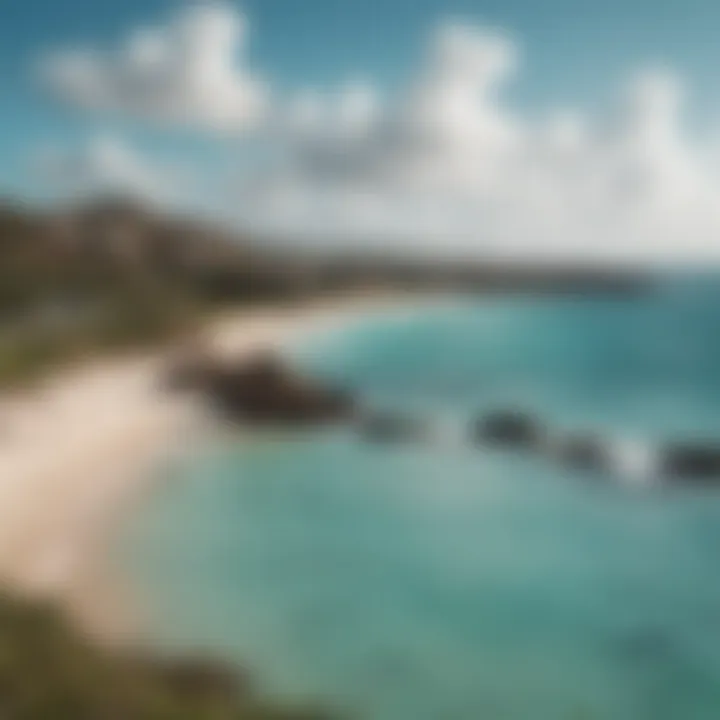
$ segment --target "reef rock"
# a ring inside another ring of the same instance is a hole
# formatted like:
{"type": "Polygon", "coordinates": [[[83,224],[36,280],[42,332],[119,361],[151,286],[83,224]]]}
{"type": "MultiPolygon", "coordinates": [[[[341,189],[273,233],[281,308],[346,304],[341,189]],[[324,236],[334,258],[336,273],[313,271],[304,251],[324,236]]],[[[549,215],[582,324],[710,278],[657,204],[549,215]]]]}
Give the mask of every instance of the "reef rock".
{"type": "Polygon", "coordinates": [[[545,431],[539,420],[532,415],[521,411],[513,410],[498,410],[481,417],[476,421],[472,429],[472,437],[477,442],[500,447],[522,449],[537,449],[542,443],[545,437],[545,431]]]}
{"type": "Polygon", "coordinates": [[[260,353],[242,361],[230,363],[201,357],[194,362],[185,359],[168,374],[167,385],[171,387],[192,388],[199,390],[209,398],[213,406],[229,419],[254,423],[273,424],[317,424],[347,419],[354,413],[354,401],[348,393],[327,387],[301,376],[289,368],[282,360],[272,353],[260,353]]]}
{"type": "Polygon", "coordinates": [[[713,482],[720,482],[720,444],[678,444],[665,447],[661,454],[660,469],[662,475],[678,481],[713,482]]]}
{"type": "Polygon", "coordinates": [[[565,436],[558,441],[553,449],[552,454],[561,464],[574,470],[589,471],[601,471],[606,472],[612,470],[612,461],[610,449],[602,439],[591,435],[578,435],[565,436]]]}

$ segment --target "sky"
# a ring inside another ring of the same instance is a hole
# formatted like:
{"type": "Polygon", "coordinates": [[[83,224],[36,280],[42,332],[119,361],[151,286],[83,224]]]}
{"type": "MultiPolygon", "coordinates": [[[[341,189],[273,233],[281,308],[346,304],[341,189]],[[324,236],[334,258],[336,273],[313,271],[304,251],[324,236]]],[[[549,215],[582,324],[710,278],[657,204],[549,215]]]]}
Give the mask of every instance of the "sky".
{"type": "Polygon", "coordinates": [[[336,247],[371,246],[429,253],[550,259],[569,258],[674,262],[718,260],[720,251],[720,5],[712,0],[661,1],[502,0],[229,0],[194,3],[171,0],[0,0],[0,195],[29,201],[61,201],[106,192],[129,194],[163,206],[205,214],[261,236],[336,247]]]}

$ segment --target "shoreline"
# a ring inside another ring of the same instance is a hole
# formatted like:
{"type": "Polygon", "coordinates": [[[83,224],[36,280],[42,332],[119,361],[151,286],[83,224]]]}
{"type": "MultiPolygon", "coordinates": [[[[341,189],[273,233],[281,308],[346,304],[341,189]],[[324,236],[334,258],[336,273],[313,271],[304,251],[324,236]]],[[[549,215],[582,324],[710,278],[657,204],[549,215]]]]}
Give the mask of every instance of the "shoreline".
{"type": "MultiPolygon", "coordinates": [[[[136,356],[97,360],[60,372],[32,390],[0,396],[0,581],[15,590],[59,602],[84,629],[111,642],[128,639],[130,631],[139,630],[131,600],[125,599],[123,578],[114,573],[110,556],[112,541],[130,510],[158,480],[156,470],[163,458],[199,444],[212,423],[197,399],[162,393],[156,385],[170,346],[136,356]]],[[[328,332],[372,314],[417,307],[418,297],[412,296],[411,305],[400,296],[373,295],[321,299],[292,306],[266,305],[232,311],[209,322],[201,333],[215,351],[238,359],[263,349],[280,350],[314,332],[328,332]]]]}

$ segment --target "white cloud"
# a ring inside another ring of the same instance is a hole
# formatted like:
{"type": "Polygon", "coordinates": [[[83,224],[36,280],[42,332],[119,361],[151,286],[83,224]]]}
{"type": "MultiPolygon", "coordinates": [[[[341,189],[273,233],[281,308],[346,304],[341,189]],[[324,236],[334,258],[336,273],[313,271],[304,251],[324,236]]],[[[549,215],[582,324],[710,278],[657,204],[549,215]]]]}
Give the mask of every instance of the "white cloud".
{"type": "Polygon", "coordinates": [[[263,152],[237,158],[243,179],[226,204],[227,213],[248,227],[314,242],[351,243],[460,254],[542,259],[672,260],[720,257],[720,177],[712,147],[687,133],[684,123],[684,83],[668,69],[648,70],[631,76],[612,107],[591,116],[574,107],[557,108],[540,119],[515,111],[504,97],[505,87],[521,69],[519,45],[505,33],[461,23],[442,23],[435,31],[414,80],[385,99],[368,80],[350,80],[334,90],[302,90],[285,102],[268,103],[269,89],[248,71],[235,66],[233,53],[244,46],[245,22],[226,6],[201,6],[183,13],[164,29],[135,33],[117,56],[77,53],[61,55],[49,72],[56,91],[76,103],[215,130],[239,130],[253,123],[272,144],[268,162],[259,162],[263,152]]]}
{"type": "Polygon", "coordinates": [[[519,52],[515,43],[504,34],[464,25],[446,24],[438,27],[416,80],[388,102],[380,104],[370,87],[364,93],[374,101],[358,132],[347,133],[337,109],[343,90],[333,98],[303,95],[292,108],[291,117],[301,117],[303,132],[292,135],[288,160],[258,188],[244,209],[242,218],[266,229],[334,242],[350,237],[385,248],[390,243],[428,251],[513,257],[633,260],[653,258],[662,260],[720,256],[720,176],[708,160],[707,149],[694,142],[684,130],[682,117],[684,88],[680,80],[667,70],[652,70],[635,75],[619,95],[616,106],[591,118],[572,108],[554,111],[545,119],[532,121],[511,109],[503,97],[503,89],[518,67],[519,52]]]}
{"type": "Polygon", "coordinates": [[[379,99],[373,86],[366,81],[355,80],[340,87],[336,92],[325,94],[310,90],[304,90],[296,95],[278,119],[281,130],[297,136],[302,140],[307,142],[318,136],[343,140],[352,139],[367,132],[377,119],[379,99]]]}
{"type": "Polygon", "coordinates": [[[120,139],[109,135],[102,135],[92,139],[81,148],[69,149],[47,148],[38,155],[36,166],[43,176],[69,196],[104,194],[150,200],[159,203],[171,202],[182,185],[183,173],[176,167],[163,167],[150,163],[120,139]]]}
{"type": "Polygon", "coordinates": [[[257,122],[263,115],[267,101],[267,86],[237,59],[245,48],[247,28],[244,18],[226,4],[203,4],[184,9],[167,26],[141,29],[134,32],[117,51],[69,50],[49,55],[41,63],[41,73],[51,89],[61,98],[71,104],[87,109],[114,112],[141,118],[230,132],[239,131],[257,122]]]}

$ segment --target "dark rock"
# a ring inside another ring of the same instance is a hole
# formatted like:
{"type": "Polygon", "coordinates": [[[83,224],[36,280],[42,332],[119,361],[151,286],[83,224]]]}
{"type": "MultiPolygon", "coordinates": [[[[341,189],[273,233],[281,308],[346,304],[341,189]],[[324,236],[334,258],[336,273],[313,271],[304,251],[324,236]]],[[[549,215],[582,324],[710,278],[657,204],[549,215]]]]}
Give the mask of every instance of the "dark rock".
{"type": "Polygon", "coordinates": [[[560,463],[573,469],[587,471],[609,471],[612,465],[610,449],[600,438],[589,435],[571,435],[560,440],[552,453],[560,463]]]}
{"type": "Polygon", "coordinates": [[[218,410],[231,419],[244,420],[255,423],[280,424],[315,424],[349,419],[354,410],[354,400],[348,393],[336,389],[326,388],[293,372],[273,354],[260,354],[238,365],[213,367],[205,373],[202,387],[218,410]]]}
{"type": "Polygon", "coordinates": [[[368,441],[381,443],[416,441],[426,438],[428,429],[425,422],[417,418],[403,415],[387,413],[375,413],[359,418],[357,427],[362,438],[368,441]]]}
{"type": "Polygon", "coordinates": [[[510,448],[527,449],[534,449],[538,447],[546,436],[541,423],[532,415],[521,411],[511,410],[500,410],[491,412],[477,420],[472,429],[472,436],[475,441],[491,445],[510,448]]]}
{"type": "Polygon", "coordinates": [[[680,444],[668,446],[661,452],[660,469],[662,475],[682,481],[709,482],[720,482],[720,444],[680,444]]]}
{"type": "Polygon", "coordinates": [[[189,702],[204,699],[212,699],[230,701],[252,695],[251,683],[231,665],[207,659],[174,658],[155,663],[154,673],[168,689],[172,691],[174,696],[184,698],[189,702]]]}

